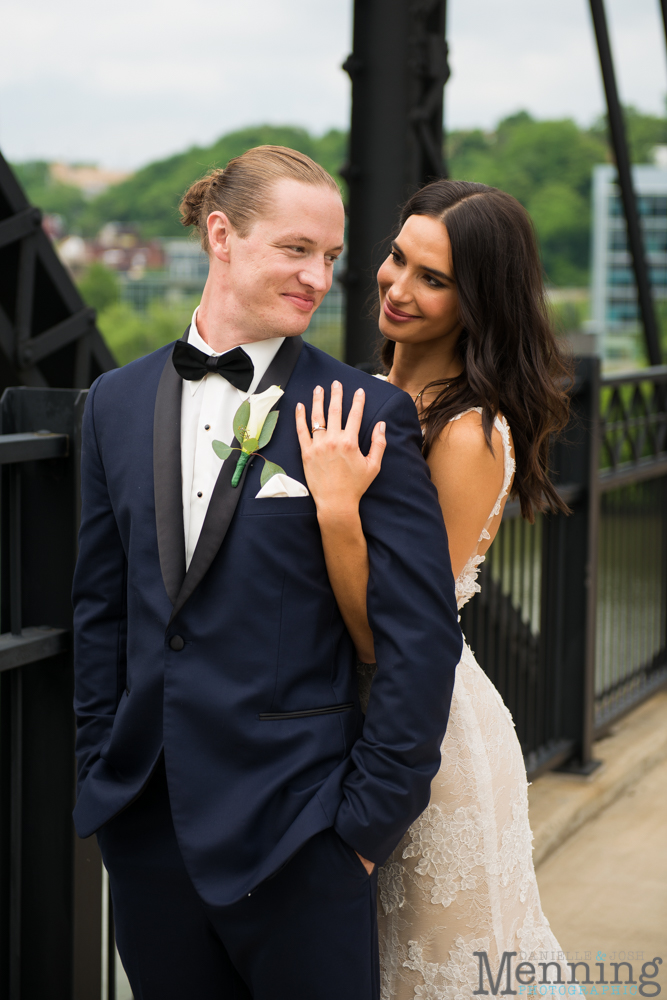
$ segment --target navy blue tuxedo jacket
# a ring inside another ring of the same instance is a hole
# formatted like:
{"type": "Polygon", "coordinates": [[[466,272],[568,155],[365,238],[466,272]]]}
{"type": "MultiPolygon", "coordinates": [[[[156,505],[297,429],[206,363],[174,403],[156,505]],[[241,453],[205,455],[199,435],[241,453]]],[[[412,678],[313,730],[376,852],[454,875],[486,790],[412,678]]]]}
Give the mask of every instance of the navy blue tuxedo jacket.
{"type": "Polygon", "coordinates": [[[185,571],[180,448],[181,381],[171,364],[172,345],[99,378],[90,390],[84,419],[80,548],[74,583],[77,741],[79,792],[74,817],[80,837],[92,834],[139,795],[164,750],[174,824],[186,867],[201,896],[212,905],[227,905],[241,898],[283,865],[309,837],[330,826],[361,855],[381,864],[428,802],[431,780],[438,767],[461,643],[443,518],[420,448],[420,429],[411,397],[392,386],[342,364],[297,338],[285,340],[257,390],[279,383],[284,389],[277,428],[264,454],[296,479],[305,482],[293,415],[297,401],[309,404],[315,384],[328,388],[335,378],[343,384],[347,411],[354,391],[362,385],[367,396],[359,443],[366,452],[375,422],[387,421],[387,447],[380,473],[360,503],[370,562],[368,605],[378,667],[365,720],[356,691],[355,654],[328,581],[313,497],[258,499],[262,459],[250,462],[237,489],[230,486],[236,453],[223,464],[189,570],[185,571]]]}

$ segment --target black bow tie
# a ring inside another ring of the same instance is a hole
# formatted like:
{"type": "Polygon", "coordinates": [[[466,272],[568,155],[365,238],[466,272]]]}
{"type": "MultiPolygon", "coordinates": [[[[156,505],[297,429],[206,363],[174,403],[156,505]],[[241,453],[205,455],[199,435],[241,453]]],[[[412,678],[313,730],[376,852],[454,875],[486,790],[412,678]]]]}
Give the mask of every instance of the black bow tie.
{"type": "Polygon", "coordinates": [[[217,373],[221,375],[234,386],[243,392],[247,392],[251,384],[254,374],[254,367],[251,358],[240,346],[217,357],[207,355],[190,344],[183,341],[179,341],[175,344],[172,356],[173,364],[178,374],[185,380],[198,381],[209,373],[217,373]]]}

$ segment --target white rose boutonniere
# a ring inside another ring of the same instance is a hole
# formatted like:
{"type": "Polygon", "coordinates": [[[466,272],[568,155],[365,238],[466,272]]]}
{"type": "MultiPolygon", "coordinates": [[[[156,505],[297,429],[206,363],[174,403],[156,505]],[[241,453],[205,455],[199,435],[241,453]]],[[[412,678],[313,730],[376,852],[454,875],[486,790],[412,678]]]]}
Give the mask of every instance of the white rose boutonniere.
{"type": "Polygon", "coordinates": [[[237,487],[244,469],[251,455],[257,454],[265,462],[260,481],[263,487],[273,475],[284,474],[284,470],[276,464],[270,462],[259,453],[259,449],[265,447],[271,439],[280,413],[271,409],[284,393],[279,386],[273,385],[262,393],[250,396],[239,408],[234,417],[233,424],[234,434],[242,447],[236,448],[217,440],[212,441],[212,446],[217,456],[224,461],[234,450],[240,453],[231,483],[232,487],[237,487]]]}

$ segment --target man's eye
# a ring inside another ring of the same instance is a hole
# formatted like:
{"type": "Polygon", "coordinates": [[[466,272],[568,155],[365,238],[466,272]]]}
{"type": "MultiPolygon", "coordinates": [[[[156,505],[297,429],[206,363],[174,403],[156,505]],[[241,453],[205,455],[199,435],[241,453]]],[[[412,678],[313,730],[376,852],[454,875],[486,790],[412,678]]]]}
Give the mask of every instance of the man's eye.
{"type": "Polygon", "coordinates": [[[289,246],[288,249],[301,253],[305,252],[305,248],[301,246],[289,246]]]}

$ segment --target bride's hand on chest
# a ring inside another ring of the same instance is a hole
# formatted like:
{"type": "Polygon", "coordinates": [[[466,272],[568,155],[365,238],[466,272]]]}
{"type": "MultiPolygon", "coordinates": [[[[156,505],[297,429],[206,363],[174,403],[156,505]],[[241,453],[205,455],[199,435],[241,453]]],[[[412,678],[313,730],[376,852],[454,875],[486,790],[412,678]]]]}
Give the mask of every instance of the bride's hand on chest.
{"type": "Polygon", "coordinates": [[[359,448],[359,433],[364,410],[365,396],[363,389],[357,389],[344,428],[342,423],[343,389],[338,381],[332,384],[328,414],[324,414],[324,393],[322,387],[316,387],[313,392],[311,415],[312,434],[308,427],[306,406],[299,402],[296,411],[296,425],[308,488],[314,499],[320,515],[345,516],[358,510],[359,501],[379,472],[386,443],[384,422],[380,422],[374,427],[368,455],[364,455],[359,448]]]}

